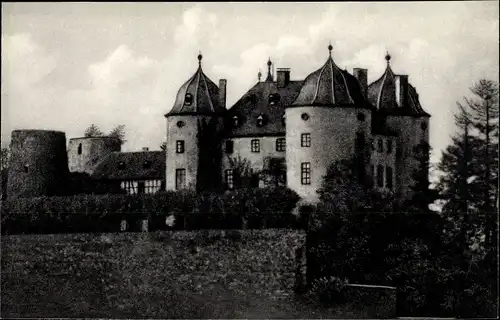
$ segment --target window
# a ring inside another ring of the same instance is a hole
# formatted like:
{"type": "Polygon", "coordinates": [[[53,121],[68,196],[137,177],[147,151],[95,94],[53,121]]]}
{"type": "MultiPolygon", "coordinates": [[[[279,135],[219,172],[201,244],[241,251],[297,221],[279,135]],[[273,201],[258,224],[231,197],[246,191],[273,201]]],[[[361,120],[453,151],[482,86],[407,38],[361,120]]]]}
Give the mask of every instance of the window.
{"type": "Polygon", "coordinates": [[[264,125],[264,118],[262,114],[258,116],[257,121],[257,126],[261,127],[262,126],[264,125]]]}
{"type": "Polygon", "coordinates": [[[181,128],[186,124],[182,121],[178,121],[177,123],[177,127],[181,128]]]}
{"type": "Polygon", "coordinates": [[[310,162],[305,162],[301,163],[301,184],[304,185],[310,185],[311,183],[311,171],[310,162]]]}
{"type": "Polygon", "coordinates": [[[176,185],[176,190],[184,189],[186,185],[186,171],[183,167],[182,169],[176,169],[176,182],[175,187],[176,185]]]}
{"type": "Polygon", "coordinates": [[[286,149],[286,139],[284,138],[277,138],[276,141],[276,151],[280,152],[284,152],[286,149]]]}
{"type": "Polygon", "coordinates": [[[364,121],[365,119],[365,115],[362,113],[358,113],[357,115],[357,119],[360,121],[364,121]]]}
{"type": "Polygon", "coordinates": [[[309,115],[307,113],[303,113],[301,116],[301,118],[305,121],[307,121],[309,119],[309,115]]]}
{"type": "Polygon", "coordinates": [[[269,97],[269,104],[272,105],[276,105],[280,100],[280,95],[277,93],[273,93],[275,94],[270,94],[269,97]]]}
{"type": "Polygon", "coordinates": [[[145,160],[143,163],[143,169],[147,169],[151,168],[151,161],[149,160],[145,160]]]}
{"type": "Polygon", "coordinates": [[[225,143],[225,147],[226,153],[229,153],[230,154],[234,152],[234,144],[232,140],[227,140],[225,143]]]}
{"type": "Polygon", "coordinates": [[[311,145],[311,138],[310,133],[304,133],[302,134],[301,135],[301,147],[310,147],[311,145]]]}
{"type": "Polygon", "coordinates": [[[28,165],[24,165],[24,172],[27,173],[28,173],[29,169],[29,166],[28,165]]]}
{"type": "Polygon", "coordinates": [[[356,133],[355,145],[356,153],[362,152],[365,146],[365,137],[364,133],[360,132],[356,133]]]}
{"type": "Polygon", "coordinates": [[[388,154],[392,153],[392,140],[388,139],[390,140],[387,140],[387,144],[386,149],[387,147],[387,152],[388,154]]]}
{"type": "Polygon", "coordinates": [[[147,194],[152,194],[157,192],[162,188],[163,182],[162,180],[145,180],[144,183],[145,188],[144,191],[147,194]]]}
{"type": "Polygon", "coordinates": [[[193,98],[192,94],[188,93],[185,96],[184,104],[189,106],[190,105],[193,103],[193,98]]]}
{"type": "Polygon", "coordinates": [[[387,188],[392,190],[393,188],[393,172],[391,167],[387,166],[386,169],[386,186],[387,188]]]}
{"type": "Polygon", "coordinates": [[[176,143],[176,153],[184,153],[184,140],[177,140],[176,143]]]}
{"type": "Polygon", "coordinates": [[[378,165],[377,168],[377,186],[381,188],[383,187],[384,173],[384,167],[382,165],[378,165]]]}
{"type": "Polygon", "coordinates": [[[383,141],[382,139],[378,139],[377,143],[378,151],[379,152],[383,152],[383,141]]]}
{"type": "Polygon", "coordinates": [[[233,171],[232,169],[228,169],[226,170],[225,171],[225,183],[227,187],[227,189],[232,190],[234,187],[233,171]]]}
{"type": "Polygon", "coordinates": [[[251,152],[259,153],[260,151],[260,140],[258,139],[252,139],[251,142],[251,152]]]}
{"type": "Polygon", "coordinates": [[[426,122],[422,122],[421,124],[421,128],[424,132],[427,128],[427,123],[426,122]]]}
{"type": "Polygon", "coordinates": [[[125,169],[125,164],[122,160],[118,165],[119,170],[121,170],[125,169]]]}
{"type": "Polygon", "coordinates": [[[81,142],[78,146],[77,150],[77,154],[80,155],[82,154],[82,145],[81,142]]]}
{"type": "Polygon", "coordinates": [[[237,116],[233,116],[233,126],[235,127],[239,125],[239,120],[237,116]]]}

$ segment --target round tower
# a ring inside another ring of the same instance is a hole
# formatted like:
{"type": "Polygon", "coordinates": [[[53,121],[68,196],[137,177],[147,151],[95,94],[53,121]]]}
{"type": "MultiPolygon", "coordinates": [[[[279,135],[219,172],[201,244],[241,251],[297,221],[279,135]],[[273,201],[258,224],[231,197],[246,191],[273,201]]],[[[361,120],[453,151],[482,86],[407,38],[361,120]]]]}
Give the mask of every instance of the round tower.
{"type": "Polygon", "coordinates": [[[397,133],[396,156],[396,191],[409,197],[411,196],[411,187],[415,183],[413,176],[415,171],[419,169],[419,162],[416,158],[418,148],[422,143],[429,144],[429,125],[430,115],[424,110],[420,104],[418,94],[415,88],[408,82],[408,75],[398,75],[393,72],[390,65],[391,57],[388,53],[385,57],[387,64],[384,74],[377,80],[368,86],[368,95],[370,100],[376,108],[377,115],[384,123],[385,127],[393,132],[397,133]]]}
{"type": "MultiPolygon", "coordinates": [[[[329,166],[338,160],[349,160],[354,158],[360,150],[364,155],[371,133],[371,116],[372,106],[368,103],[356,78],[346,71],[337,67],[331,56],[332,45],[329,48],[330,54],[325,64],[319,69],[307,76],[296,100],[286,108],[286,144],[287,182],[290,188],[294,190],[306,201],[314,202],[318,200],[317,190],[321,187],[325,175],[329,166]]],[[[363,166],[366,170],[366,159],[363,166]]]]}
{"type": "Polygon", "coordinates": [[[7,197],[10,199],[22,197],[54,196],[63,194],[68,180],[68,164],[66,150],[66,138],[64,132],[43,130],[15,130],[12,132],[11,147],[11,156],[7,186],[7,197]]]}
{"type": "Polygon", "coordinates": [[[199,190],[208,189],[221,181],[220,172],[220,149],[218,135],[221,130],[223,116],[225,111],[225,105],[226,80],[222,79],[220,83],[221,89],[205,75],[201,66],[202,54],[198,55],[199,66],[194,75],[182,85],[177,94],[173,108],[165,116],[167,120],[166,155],[166,190],[180,190],[184,189],[199,190]]]}
{"type": "Polygon", "coordinates": [[[121,143],[118,138],[114,137],[102,136],[104,137],[89,137],[73,138],[69,140],[68,149],[69,171],[83,173],[92,174],[95,167],[101,159],[110,153],[115,152],[121,152],[121,143]]]}

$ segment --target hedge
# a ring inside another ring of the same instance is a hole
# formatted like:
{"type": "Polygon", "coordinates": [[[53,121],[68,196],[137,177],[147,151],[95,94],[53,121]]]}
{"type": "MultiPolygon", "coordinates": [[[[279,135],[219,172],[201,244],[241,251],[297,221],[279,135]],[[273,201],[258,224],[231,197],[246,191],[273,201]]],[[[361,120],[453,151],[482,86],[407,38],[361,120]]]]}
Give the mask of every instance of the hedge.
{"type": "Polygon", "coordinates": [[[289,189],[280,187],[278,188],[242,189],[222,194],[206,193],[197,194],[189,191],[167,192],[163,191],[155,194],[133,195],[110,194],[104,195],[80,195],[65,197],[52,197],[22,198],[2,202],[2,234],[37,233],[107,232],[116,232],[120,230],[120,221],[124,219],[128,221],[132,231],[138,231],[138,221],[148,219],[150,230],[164,230],[169,229],[165,222],[166,218],[173,215],[176,221],[172,228],[178,230],[203,229],[232,229],[293,228],[298,227],[298,223],[292,211],[299,199],[298,195],[289,189]]]}

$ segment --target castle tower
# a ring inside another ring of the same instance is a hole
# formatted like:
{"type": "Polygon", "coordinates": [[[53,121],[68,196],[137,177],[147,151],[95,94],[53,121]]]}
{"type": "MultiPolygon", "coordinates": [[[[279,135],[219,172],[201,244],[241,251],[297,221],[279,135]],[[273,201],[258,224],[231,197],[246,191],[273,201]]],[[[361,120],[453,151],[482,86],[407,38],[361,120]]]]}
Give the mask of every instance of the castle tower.
{"type": "Polygon", "coordinates": [[[89,137],[73,138],[69,140],[68,151],[69,171],[72,172],[86,173],[91,175],[95,167],[101,159],[110,153],[115,152],[121,152],[121,143],[119,139],[115,137],[110,137],[104,136],[102,137],[89,137]]]}
{"type": "Polygon", "coordinates": [[[331,56],[332,45],[328,47],[330,53],[326,63],[319,69],[307,76],[296,100],[286,108],[286,144],[287,182],[290,188],[296,191],[304,200],[313,202],[318,199],[317,191],[321,186],[328,167],[337,160],[352,159],[361,148],[364,154],[371,134],[371,117],[372,107],[365,98],[361,86],[356,78],[345,70],[341,70],[334,62],[331,56]]]}
{"type": "Polygon", "coordinates": [[[424,111],[420,104],[418,95],[415,88],[408,82],[408,75],[396,75],[392,70],[390,64],[391,57],[388,52],[386,56],[387,67],[383,75],[377,80],[368,86],[368,93],[369,99],[377,109],[376,114],[379,119],[387,129],[397,133],[396,154],[396,173],[395,177],[396,183],[396,191],[404,195],[410,196],[411,187],[414,183],[413,175],[415,171],[419,169],[419,164],[416,158],[416,148],[423,143],[429,144],[429,121],[430,115],[424,111]]]}
{"type": "Polygon", "coordinates": [[[67,185],[68,174],[68,164],[66,150],[66,139],[65,132],[41,130],[14,130],[12,133],[11,146],[11,154],[7,188],[7,197],[10,199],[22,197],[32,197],[62,195],[67,185]]]}
{"type": "Polygon", "coordinates": [[[220,164],[220,155],[221,151],[218,134],[222,131],[222,117],[225,113],[226,79],[220,79],[220,88],[208,78],[204,73],[201,66],[202,54],[198,55],[199,66],[194,75],[182,85],[178,92],[173,108],[165,115],[167,122],[166,177],[166,190],[173,190],[189,189],[198,191],[214,187],[221,181],[220,164]]]}

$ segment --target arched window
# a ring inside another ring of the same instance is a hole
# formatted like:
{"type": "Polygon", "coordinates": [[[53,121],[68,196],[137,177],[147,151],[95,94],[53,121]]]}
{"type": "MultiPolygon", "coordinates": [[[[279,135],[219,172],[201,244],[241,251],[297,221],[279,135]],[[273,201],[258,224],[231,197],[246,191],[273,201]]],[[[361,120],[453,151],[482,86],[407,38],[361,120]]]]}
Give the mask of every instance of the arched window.
{"type": "Polygon", "coordinates": [[[233,126],[235,127],[239,125],[239,120],[238,116],[233,116],[232,121],[233,119],[233,126]]]}
{"type": "Polygon", "coordinates": [[[81,142],[78,146],[77,150],[77,154],[80,155],[82,154],[82,145],[81,142]]]}

